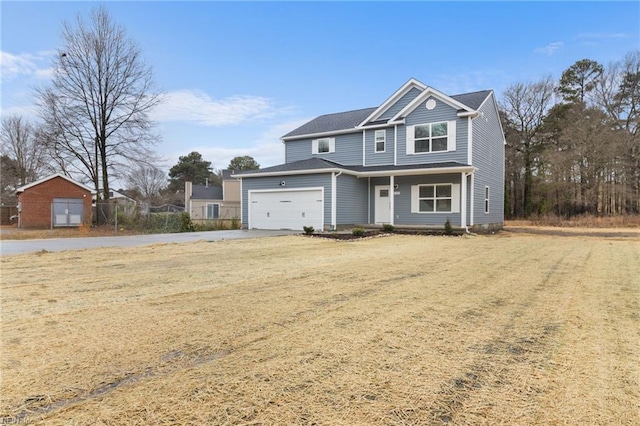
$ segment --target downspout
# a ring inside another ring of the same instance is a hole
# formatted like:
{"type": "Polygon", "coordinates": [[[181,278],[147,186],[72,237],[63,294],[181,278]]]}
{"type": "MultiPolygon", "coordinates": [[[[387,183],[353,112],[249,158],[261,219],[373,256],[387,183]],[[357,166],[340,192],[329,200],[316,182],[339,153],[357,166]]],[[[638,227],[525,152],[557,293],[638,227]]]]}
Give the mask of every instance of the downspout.
{"type": "Polygon", "coordinates": [[[337,230],[337,177],[341,175],[344,172],[340,171],[337,173],[332,171],[332,178],[331,207],[331,222],[332,230],[337,230]]]}

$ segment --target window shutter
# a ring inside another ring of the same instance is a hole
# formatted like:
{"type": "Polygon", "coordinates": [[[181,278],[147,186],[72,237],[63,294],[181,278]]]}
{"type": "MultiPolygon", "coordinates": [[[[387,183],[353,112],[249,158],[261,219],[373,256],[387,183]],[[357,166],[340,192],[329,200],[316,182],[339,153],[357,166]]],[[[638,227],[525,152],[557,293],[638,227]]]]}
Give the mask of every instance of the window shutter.
{"type": "Polygon", "coordinates": [[[312,154],[318,154],[318,141],[319,140],[316,139],[312,140],[312,154]]]}
{"type": "Polygon", "coordinates": [[[329,152],[331,153],[335,152],[335,138],[330,138],[329,141],[329,152]]]}
{"type": "Polygon", "coordinates": [[[418,185],[414,185],[412,186],[411,187],[411,213],[418,213],[419,211],[419,187],[418,185]]]}
{"type": "Polygon", "coordinates": [[[460,184],[453,184],[452,187],[452,212],[455,213],[459,213],[460,211],[460,184]]]}
{"type": "Polygon", "coordinates": [[[454,120],[452,121],[448,121],[448,151],[455,151],[456,149],[456,121],[454,120]]]}
{"type": "Polygon", "coordinates": [[[416,127],[412,125],[410,126],[406,126],[406,154],[409,155],[413,155],[415,152],[415,138],[414,127],[416,127]]]}

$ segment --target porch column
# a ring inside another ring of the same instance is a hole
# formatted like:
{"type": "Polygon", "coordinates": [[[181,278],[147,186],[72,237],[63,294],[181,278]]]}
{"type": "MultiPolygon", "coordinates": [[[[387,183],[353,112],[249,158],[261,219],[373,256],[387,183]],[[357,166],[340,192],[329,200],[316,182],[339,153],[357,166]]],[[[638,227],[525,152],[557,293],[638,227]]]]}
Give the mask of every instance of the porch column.
{"type": "Polygon", "coordinates": [[[389,193],[389,199],[390,207],[389,205],[390,223],[392,225],[394,225],[394,216],[395,218],[394,209],[394,185],[395,187],[394,181],[394,177],[395,176],[391,175],[389,181],[390,186],[389,193]]]}
{"type": "Polygon", "coordinates": [[[337,226],[337,205],[336,207],[337,199],[337,177],[336,172],[332,172],[331,177],[331,224],[332,230],[336,230],[337,226]]]}
{"type": "Polygon", "coordinates": [[[461,204],[460,202],[461,210],[461,227],[464,228],[466,227],[467,205],[467,178],[466,180],[467,175],[463,172],[461,175],[461,204]]]}

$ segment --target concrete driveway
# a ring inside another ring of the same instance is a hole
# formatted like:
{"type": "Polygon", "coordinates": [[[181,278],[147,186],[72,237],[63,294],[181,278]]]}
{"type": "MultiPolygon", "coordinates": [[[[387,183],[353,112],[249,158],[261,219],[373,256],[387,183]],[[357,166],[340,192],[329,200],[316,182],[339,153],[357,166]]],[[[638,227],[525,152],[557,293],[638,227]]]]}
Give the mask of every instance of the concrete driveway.
{"type": "Polygon", "coordinates": [[[184,233],[154,234],[129,236],[71,238],[25,240],[0,240],[0,256],[35,252],[43,250],[50,251],[58,251],[107,247],[126,247],[141,246],[159,243],[174,243],[193,242],[201,240],[214,241],[229,239],[240,239],[299,234],[301,231],[281,230],[226,230],[222,231],[215,231],[184,233]]]}

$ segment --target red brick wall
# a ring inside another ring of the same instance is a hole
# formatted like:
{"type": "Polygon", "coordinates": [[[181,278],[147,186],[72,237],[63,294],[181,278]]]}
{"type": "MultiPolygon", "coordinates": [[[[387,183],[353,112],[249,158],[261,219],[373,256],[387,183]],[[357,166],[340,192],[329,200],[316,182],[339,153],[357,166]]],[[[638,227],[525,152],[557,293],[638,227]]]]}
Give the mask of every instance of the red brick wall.
{"type": "Polygon", "coordinates": [[[32,187],[28,188],[18,196],[18,202],[21,207],[20,216],[20,226],[24,228],[49,228],[51,225],[51,211],[52,203],[54,198],[78,198],[83,199],[83,207],[84,223],[90,225],[91,221],[92,205],[92,198],[90,192],[60,177],[55,177],[32,187]]]}

